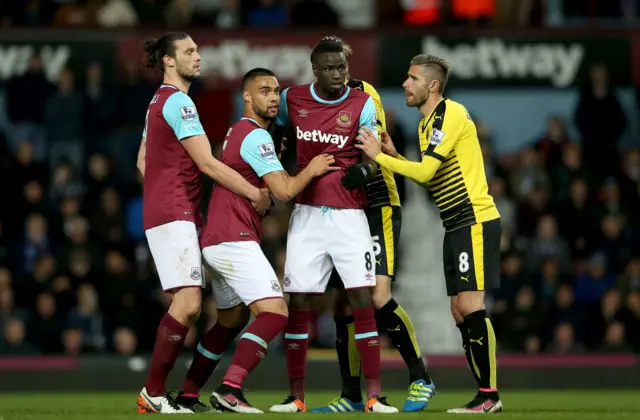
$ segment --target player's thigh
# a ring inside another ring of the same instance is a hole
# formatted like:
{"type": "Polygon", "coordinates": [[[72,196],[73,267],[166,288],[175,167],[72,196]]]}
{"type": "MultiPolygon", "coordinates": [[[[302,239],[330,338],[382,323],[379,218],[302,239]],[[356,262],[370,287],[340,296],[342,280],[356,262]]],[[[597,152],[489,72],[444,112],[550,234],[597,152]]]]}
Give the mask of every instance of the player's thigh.
{"type": "Polygon", "coordinates": [[[219,282],[213,283],[214,295],[217,301],[221,300],[222,307],[229,308],[231,304],[236,305],[241,302],[250,307],[258,301],[273,298],[283,299],[283,295],[276,275],[271,265],[264,255],[258,243],[251,241],[240,241],[236,242],[227,242],[204,248],[202,252],[206,261],[221,278],[219,282]]]}
{"type": "Polygon", "coordinates": [[[487,222],[474,224],[445,234],[445,241],[449,240],[448,252],[449,270],[456,272],[451,280],[451,288],[458,292],[482,291],[499,286],[500,254],[500,236],[501,232],[499,219],[487,222]]]}
{"type": "Polygon", "coordinates": [[[325,230],[327,214],[318,207],[302,205],[297,204],[292,212],[287,239],[284,287],[286,293],[297,294],[324,294],[333,268],[332,262],[327,250],[332,239],[330,233],[325,230]]]}
{"type": "Polygon", "coordinates": [[[399,240],[401,225],[401,212],[400,207],[394,206],[386,206],[367,209],[366,212],[373,244],[376,263],[375,269],[376,275],[383,275],[394,279],[397,265],[397,244],[399,240]]]}
{"type": "Polygon", "coordinates": [[[202,258],[198,240],[198,233],[194,223],[187,221],[175,221],[152,228],[145,231],[151,253],[155,263],[162,287],[165,291],[187,287],[203,287],[204,281],[202,266],[202,258]]]}
{"type": "Polygon", "coordinates": [[[443,249],[443,267],[447,293],[448,296],[453,297],[457,296],[459,286],[458,282],[459,278],[457,274],[457,251],[454,245],[454,240],[452,237],[450,231],[444,234],[443,249]]]}
{"type": "Polygon", "coordinates": [[[375,287],[376,282],[375,275],[375,256],[368,221],[363,210],[348,209],[338,210],[333,209],[331,216],[332,226],[329,230],[332,237],[329,253],[346,289],[369,288],[375,287]]]}

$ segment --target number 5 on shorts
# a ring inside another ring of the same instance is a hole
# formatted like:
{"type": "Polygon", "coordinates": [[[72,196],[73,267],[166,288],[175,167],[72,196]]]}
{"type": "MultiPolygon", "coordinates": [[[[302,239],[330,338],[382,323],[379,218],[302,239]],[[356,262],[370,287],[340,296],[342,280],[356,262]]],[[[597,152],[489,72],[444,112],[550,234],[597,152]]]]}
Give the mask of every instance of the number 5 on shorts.
{"type": "Polygon", "coordinates": [[[373,246],[374,254],[375,256],[379,256],[381,252],[381,246],[379,240],[379,235],[375,235],[377,236],[372,236],[373,246]]]}
{"type": "Polygon", "coordinates": [[[461,252],[459,255],[459,264],[458,268],[460,273],[466,273],[469,269],[469,256],[467,252],[461,252]]]}

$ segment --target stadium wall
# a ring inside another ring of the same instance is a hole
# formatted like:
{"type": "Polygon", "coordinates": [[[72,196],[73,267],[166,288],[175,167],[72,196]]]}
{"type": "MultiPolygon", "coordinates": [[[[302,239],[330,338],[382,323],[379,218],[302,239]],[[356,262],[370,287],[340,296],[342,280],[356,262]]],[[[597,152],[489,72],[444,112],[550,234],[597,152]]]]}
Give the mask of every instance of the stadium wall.
{"type": "MultiPolygon", "coordinates": [[[[66,392],[118,391],[137,390],[144,381],[149,359],[144,357],[85,357],[77,359],[62,357],[0,357],[0,392],[45,392],[49,391],[66,392]]],[[[498,358],[500,369],[500,385],[502,389],[615,389],[640,387],[640,363],[635,355],[593,355],[513,356],[503,355],[498,358]]],[[[465,358],[456,356],[435,356],[428,359],[430,372],[440,389],[467,389],[474,386],[465,358]]],[[[307,368],[308,388],[316,390],[334,390],[339,384],[338,365],[333,352],[320,352],[311,352],[307,368]]],[[[279,354],[265,360],[247,380],[247,388],[255,390],[269,390],[286,389],[288,385],[284,358],[279,354]]],[[[385,357],[383,364],[383,381],[385,389],[405,389],[407,385],[406,369],[399,357],[385,357]]],[[[191,359],[183,356],[178,362],[169,381],[169,387],[178,388],[182,383],[191,359]]],[[[211,387],[219,381],[229,361],[227,357],[222,363],[207,386],[211,387]]]]}

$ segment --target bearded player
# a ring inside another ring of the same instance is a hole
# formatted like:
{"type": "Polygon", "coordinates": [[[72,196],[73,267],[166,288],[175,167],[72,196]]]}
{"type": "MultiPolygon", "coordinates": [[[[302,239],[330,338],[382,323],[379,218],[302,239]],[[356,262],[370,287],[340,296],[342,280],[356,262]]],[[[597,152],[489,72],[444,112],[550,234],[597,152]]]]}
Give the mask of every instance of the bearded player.
{"type": "Polygon", "coordinates": [[[394,172],[410,178],[427,188],[438,206],[445,231],[443,250],[443,262],[447,293],[451,298],[451,313],[461,333],[464,351],[470,368],[478,384],[478,392],[470,402],[459,408],[449,409],[449,413],[487,414],[501,412],[503,407],[497,388],[496,357],[496,337],[484,303],[485,291],[500,286],[500,250],[501,228],[500,214],[488,190],[482,154],[475,124],[464,106],[442,96],[451,69],[447,60],[431,55],[420,54],[411,60],[407,78],[404,85],[407,106],[418,108],[424,117],[419,123],[418,130],[422,158],[420,162],[411,162],[398,154],[389,136],[383,136],[382,149],[375,134],[366,128],[361,129],[359,148],[378,163],[394,172]]]}
{"type": "Polygon", "coordinates": [[[270,205],[268,191],[251,184],[235,171],[212,157],[210,144],[199,120],[197,110],[187,93],[192,82],[200,77],[200,57],[197,51],[197,46],[189,36],[183,33],[168,33],[158,39],[149,40],[145,44],[148,67],[162,70],[165,78],[149,104],[143,137],[138,157],[138,166],[144,177],[143,202],[143,221],[145,232],[163,289],[172,295],[171,306],[160,322],[157,332],[152,361],[146,383],[138,398],[138,413],[194,413],[191,409],[179,405],[166,395],[166,380],[176,361],[189,328],[199,318],[203,280],[201,257],[197,231],[201,224],[200,203],[202,171],[222,185],[252,201],[258,211],[265,211],[270,205]]]}
{"type": "MultiPolygon", "coordinates": [[[[422,411],[428,404],[429,400],[435,393],[435,388],[425,366],[411,319],[401,306],[396,302],[391,293],[391,283],[395,280],[397,243],[400,237],[401,221],[401,208],[394,175],[388,168],[380,167],[376,176],[369,180],[365,187],[367,195],[368,206],[365,211],[368,219],[371,236],[374,244],[376,284],[372,291],[372,298],[378,329],[386,333],[401,355],[409,371],[409,393],[402,411],[409,412],[422,411]]],[[[361,382],[360,357],[355,345],[353,318],[342,282],[334,269],[330,282],[336,292],[334,315],[336,326],[336,348],[342,381],[342,391],[340,397],[330,402],[325,406],[312,409],[311,412],[337,413],[359,411],[364,411],[360,386],[361,382]]],[[[379,94],[369,83],[353,78],[348,73],[346,85],[354,89],[361,90],[371,96],[376,106],[378,133],[386,132],[385,114],[379,94]]],[[[343,43],[348,65],[353,54],[352,48],[337,37],[325,37],[343,43]]]]}
{"type": "Polygon", "coordinates": [[[284,286],[285,292],[290,294],[289,319],[285,332],[287,366],[290,383],[290,395],[282,403],[270,407],[272,412],[305,412],[304,384],[311,296],[324,293],[334,266],[343,280],[354,316],[356,346],[361,355],[368,396],[365,411],[396,414],[397,409],[389,405],[380,390],[380,346],[371,298],[371,290],[375,285],[375,255],[364,208],[366,204],[366,195],[363,187],[367,179],[375,174],[376,166],[364,161],[354,145],[359,126],[366,126],[376,133],[376,114],[374,102],[366,93],[350,88],[344,84],[347,74],[347,63],[342,43],[332,39],[322,39],[311,52],[311,62],[316,81],[309,85],[295,86],[285,90],[282,94],[278,126],[291,125],[296,138],[298,166],[302,168],[315,156],[324,153],[331,153],[341,171],[330,173],[313,181],[298,195],[289,226],[284,286]]]}
{"type": "MultiPolygon", "coordinates": [[[[244,380],[267,354],[269,343],[286,327],[288,312],[276,274],[260,248],[261,230],[261,216],[253,207],[249,200],[220,185],[215,185],[211,195],[206,226],[200,235],[203,257],[217,274],[212,283],[218,315],[216,324],[207,333],[197,348],[197,353],[187,375],[184,387],[176,401],[181,405],[189,407],[199,404],[198,393],[213,371],[228,345],[246,324],[248,318],[243,314],[248,306],[255,319],[240,338],[232,360],[221,385],[217,387],[211,398],[212,406],[227,411],[242,413],[263,413],[258,409],[251,406],[245,398],[242,386],[244,380]]],[[[296,177],[290,177],[279,162],[271,136],[265,129],[277,117],[280,98],[280,86],[274,74],[269,69],[257,68],[248,72],[243,78],[243,95],[245,102],[244,117],[229,129],[223,146],[221,161],[236,170],[258,189],[267,186],[278,199],[286,201],[297,195],[312,179],[332,170],[333,157],[325,154],[317,156],[296,177]]]]}

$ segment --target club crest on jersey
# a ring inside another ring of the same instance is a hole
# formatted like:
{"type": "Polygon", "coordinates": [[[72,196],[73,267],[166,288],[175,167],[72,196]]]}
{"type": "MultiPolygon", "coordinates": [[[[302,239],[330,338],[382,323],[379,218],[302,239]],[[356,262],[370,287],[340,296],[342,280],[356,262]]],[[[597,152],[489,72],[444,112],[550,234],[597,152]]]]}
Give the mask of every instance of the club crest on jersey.
{"type": "Polygon", "coordinates": [[[430,144],[436,146],[442,143],[445,133],[437,128],[433,128],[430,139],[430,144]]]}
{"type": "Polygon", "coordinates": [[[185,106],[181,108],[180,107],[180,111],[182,120],[187,121],[192,121],[196,119],[197,115],[196,110],[194,106],[185,106]]]}
{"type": "Polygon", "coordinates": [[[195,281],[197,281],[201,279],[201,272],[202,268],[200,267],[191,267],[191,271],[190,278],[195,281]]]}
{"type": "Polygon", "coordinates": [[[351,117],[351,113],[347,111],[340,111],[339,115],[337,119],[337,124],[343,127],[347,127],[351,126],[352,122],[351,117]]]}
{"type": "Polygon", "coordinates": [[[274,145],[270,143],[266,143],[264,144],[263,144],[258,147],[260,154],[263,158],[268,159],[274,158],[276,154],[275,151],[274,145]]]}

